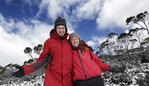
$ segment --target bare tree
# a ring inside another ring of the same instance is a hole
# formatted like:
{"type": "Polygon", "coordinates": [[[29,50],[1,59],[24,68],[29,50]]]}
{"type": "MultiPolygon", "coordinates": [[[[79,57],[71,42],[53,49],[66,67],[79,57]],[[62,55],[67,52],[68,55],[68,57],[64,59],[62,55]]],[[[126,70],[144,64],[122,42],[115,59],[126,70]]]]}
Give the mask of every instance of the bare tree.
{"type": "Polygon", "coordinates": [[[108,38],[114,38],[112,37],[119,35],[116,33],[112,32],[108,34],[108,38]]]}
{"type": "Polygon", "coordinates": [[[26,47],[24,50],[24,53],[28,54],[33,60],[32,52],[32,49],[30,47],[26,47]]]}
{"type": "Polygon", "coordinates": [[[123,47],[123,51],[127,53],[130,43],[130,41],[129,41],[131,36],[133,36],[131,34],[127,33],[122,33],[117,37],[119,38],[117,38],[119,42],[121,45],[119,45],[123,47]]]}
{"type": "Polygon", "coordinates": [[[130,23],[139,25],[141,27],[138,27],[138,28],[142,27],[140,28],[144,28],[148,33],[149,36],[149,32],[148,28],[149,30],[148,23],[149,25],[148,18],[149,15],[147,11],[143,12],[145,13],[140,13],[135,16],[128,17],[126,20],[126,24],[129,25],[130,23]]]}
{"type": "Polygon", "coordinates": [[[134,28],[136,29],[131,29],[129,30],[129,34],[130,34],[136,37],[138,42],[139,42],[141,46],[142,39],[141,36],[142,32],[140,32],[144,29],[140,28],[134,28]]]}
{"type": "Polygon", "coordinates": [[[100,46],[100,49],[98,50],[105,51],[106,49],[106,52],[110,55],[111,55],[111,51],[109,45],[109,41],[107,40],[103,42],[102,42],[100,46]]]}
{"type": "Polygon", "coordinates": [[[141,46],[148,47],[149,43],[149,37],[145,38],[143,41],[142,43],[141,41],[141,46]]]}
{"type": "Polygon", "coordinates": [[[137,39],[132,39],[128,40],[131,42],[131,49],[135,48],[134,47],[135,42],[137,42],[137,39]]]}
{"type": "Polygon", "coordinates": [[[108,38],[109,44],[111,51],[113,51],[113,54],[117,53],[116,52],[114,52],[118,50],[117,45],[117,41],[116,40],[118,36],[118,34],[113,32],[112,32],[108,34],[108,38]]]}
{"type": "Polygon", "coordinates": [[[34,52],[35,53],[39,55],[41,51],[42,49],[43,51],[43,47],[42,44],[39,44],[33,48],[34,52]]]}

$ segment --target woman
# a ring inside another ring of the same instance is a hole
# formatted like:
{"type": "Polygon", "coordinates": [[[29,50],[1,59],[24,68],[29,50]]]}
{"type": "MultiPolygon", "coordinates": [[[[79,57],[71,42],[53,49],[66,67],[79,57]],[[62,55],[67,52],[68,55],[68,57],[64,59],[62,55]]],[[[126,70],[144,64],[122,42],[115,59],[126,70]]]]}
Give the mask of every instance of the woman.
{"type": "Polygon", "coordinates": [[[84,43],[86,42],[81,41],[79,37],[76,33],[72,33],[71,35],[70,33],[69,40],[72,46],[73,51],[72,55],[73,59],[73,75],[74,85],[77,86],[104,86],[104,83],[102,78],[101,77],[103,71],[108,71],[110,70],[110,66],[109,65],[102,62],[102,60],[101,60],[91,51],[90,47],[86,46],[88,45],[84,43]]]}
{"type": "Polygon", "coordinates": [[[43,51],[38,59],[33,63],[29,65],[21,66],[23,67],[19,68],[20,70],[14,73],[13,76],[18,77],[20,77],[31,74],[32,73],[43,65],[46,64],[47,64],[45,72],[45,75],[44,86],[72,86],[72,74],[71,76],[72,68],[72,51],[71,46],[68,40],[67,41],[67,36],[68,36],[66,24],[65,19],[58,17],[55,21],[54,29],[52,31],[51,29],[50,38],[47,39],[44,44],[44,48],[43,51]],[[49,61],[49,57],[51,57],[51,61],[49,61]]]}

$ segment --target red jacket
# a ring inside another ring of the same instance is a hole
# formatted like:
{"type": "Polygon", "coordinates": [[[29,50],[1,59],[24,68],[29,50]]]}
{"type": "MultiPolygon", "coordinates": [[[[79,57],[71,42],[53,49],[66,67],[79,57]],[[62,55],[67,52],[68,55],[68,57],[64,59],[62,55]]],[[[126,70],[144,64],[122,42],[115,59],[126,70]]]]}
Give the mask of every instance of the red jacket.
{"type": "Polygon", "coordinates": [[[52,58],[51,62],[49,63],[46,69],[45,74],[44,86],[72,86],[72,74],[71,76],[72,68],[72,50],[70,45],[67,39],[66,38],[62,40],[58,35],[56,32],[54,32],[50,34],[51,37],[45,41],[47,42],[44,43],[44,47],[43,51],[40,56],[35,63],[23,67],[25,75],[27,75],[35,71],[36,70],[34,66],[34,64],[37,64],[41,62],[48,57],[49,52],[50,53],[52,58]]]}
{"type": "Polygon", "coordinates": [[[80,49],[76,49],[78,50],[73,50],[73,79],[74,81],[79,80],[83,80],[95,77],[101,76],[103,71],[107,71],[110,70],[110,66],[109,65],[104,63],[94,54],[88,49],[87,48],[83,54],[82,55],[80,49]]]}

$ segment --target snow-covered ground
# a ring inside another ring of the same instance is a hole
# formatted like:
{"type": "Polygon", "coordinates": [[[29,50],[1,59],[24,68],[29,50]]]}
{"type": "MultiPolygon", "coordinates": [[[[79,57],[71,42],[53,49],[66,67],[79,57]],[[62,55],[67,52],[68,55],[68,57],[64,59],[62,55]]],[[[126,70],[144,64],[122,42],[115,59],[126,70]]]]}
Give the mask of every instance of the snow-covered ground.
{"type": "MultiPolygon", "coordinates": [[[[103,73],[103,77],[105,82],[105,86],[149,86],[149,63],[141,63],[138,59],[138,61],[134,59],[136,58],[138,58],[135,54],[135,58],[134,57],[134,56],[131,58],[121,56],[121,57],[107,57],[102,57],[102,59],[104,58],[104,61],[107,61],[109,64],[117,66],[124,66],[124,71],[122,70],[121,69],[119,73],[115,72],[107,72],[103,73]]],[[[15,78],[7,74],[11,72],[8,72],[8,69],[9,70],[12,69],[7,66],[6,68],[7,70],[3,73],[2,74],[0,70],[0,86],[43,86],[44,78],[43,70],[42,69],[38,72],[37,70],[36,74],[32,74],[28,76],[26,76],[22,78],[15,78]]],[[[12,68],[12,65],[8,65],[11,66],[12,68]]]]}

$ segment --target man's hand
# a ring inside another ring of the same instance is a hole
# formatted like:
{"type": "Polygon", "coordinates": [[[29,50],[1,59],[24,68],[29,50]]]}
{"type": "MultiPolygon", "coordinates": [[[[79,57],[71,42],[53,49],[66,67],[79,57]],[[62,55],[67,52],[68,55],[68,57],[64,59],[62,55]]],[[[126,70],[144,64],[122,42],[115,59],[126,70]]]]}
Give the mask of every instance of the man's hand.
{"type": "Polygon", "coordinates": [[[12,76],[19,78],[23,77],[24,75],[23,67],[21,66],[15,66],[18,70],[19,68],[19,70],[13,73],[12,76]]]}

